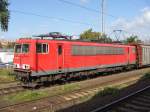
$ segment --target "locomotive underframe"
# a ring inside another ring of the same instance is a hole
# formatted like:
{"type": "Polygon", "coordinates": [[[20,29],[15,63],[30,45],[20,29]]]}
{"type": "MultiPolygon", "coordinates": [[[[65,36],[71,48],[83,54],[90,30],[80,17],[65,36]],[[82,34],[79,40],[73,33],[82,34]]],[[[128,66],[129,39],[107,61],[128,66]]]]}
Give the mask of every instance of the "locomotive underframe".
{"type": "Polygon", "coordinates": [[[43,85],[45,83],[49,83],[53,82],[57,80],[63,81],[64,82],[76,79],[78,80],[79,79],[85,79],[97,76],[99,76],[101,75],[97,73],[113,73],[118,72],[125,71],[137,68],[136,64],[132,64],[132,65],[121,66],[113,67],[103,68],[88,70],[72,72],[68,72],[52,74],[48,74],[48,73],[45,75],[36,75],[32,76],[32,71],[28,70],[14,69],[14,71],[16,74],[16,78],[22,82],[22,86],[27,87],[35,87],[39,85],[43,85]]]}

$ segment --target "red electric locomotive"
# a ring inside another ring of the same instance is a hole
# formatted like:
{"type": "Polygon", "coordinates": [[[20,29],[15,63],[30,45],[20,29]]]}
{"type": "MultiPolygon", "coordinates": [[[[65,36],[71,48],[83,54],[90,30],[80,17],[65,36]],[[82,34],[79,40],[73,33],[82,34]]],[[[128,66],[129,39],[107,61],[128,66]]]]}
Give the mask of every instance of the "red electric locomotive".
{"type": "MultiPolygon", "coordinates": [[[[91,42],[87,42],[63,40],[57,40],[53,39],[53,40],[43,38],[43,35],[41,39],[37,39],[35,38],[31,39],[23,38],[16,41],[14,59],[14,70],[16,73],[18,78],[23,82],[29,86],[34,83],[35,85],[35,82],[40,83],[44,81],[49,81],[59,79],[67,79],[71,77],[80,77],[78,76],[93,74],[99,72],[111,71],[113,70],[131,68],[136,67],[140,65],[142,66],[142,55],[141,51],[142,48],[138,46],[127,45],[109,44],[104,44],[91,42]]],[[[150,59],[149,62],[150,64],[150,59]]]]}

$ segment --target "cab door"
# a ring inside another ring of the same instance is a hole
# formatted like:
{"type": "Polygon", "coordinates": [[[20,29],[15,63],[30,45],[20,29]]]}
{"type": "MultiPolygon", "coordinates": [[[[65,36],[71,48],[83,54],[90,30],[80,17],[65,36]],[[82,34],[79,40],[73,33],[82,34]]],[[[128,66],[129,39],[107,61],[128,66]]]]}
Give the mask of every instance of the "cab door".
{"type": "Polygon", "coordinates": [[[61,72],[63,68],[64,64],[64,53],[63,44],[58,44],[57,47],[57,56],[58,56],[57,60],[58,64],[57,62],[58,65],[58,69],[60,73],[61,72]]]}

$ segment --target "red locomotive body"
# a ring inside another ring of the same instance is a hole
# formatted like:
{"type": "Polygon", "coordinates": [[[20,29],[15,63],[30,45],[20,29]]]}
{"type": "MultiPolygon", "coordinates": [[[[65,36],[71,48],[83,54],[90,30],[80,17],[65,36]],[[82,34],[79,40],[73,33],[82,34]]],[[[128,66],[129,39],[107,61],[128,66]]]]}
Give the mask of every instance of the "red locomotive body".
{"type": "Polygon", "coordinates": [[[39,78],[45,77],[49,80],[48,78],[53,79],[57,77],[61,78],[65,76],[65,77],[76,76],[85,72],[89,71],[98,72],[103,71],[114,68],[120,68],[122,69],[128,67],[135,67],[137,64],[137,53],[136,46],[125,45],[109,44],[105,44],[90,42],[83,42],[71,41],[59,40],[37,39],[19,39],[16,43],[15,49],[14,60],[14,70],[17,74],[17,75],[22,81],[27,82],[31,82],[34,80],[41,79],[39,78]]]}

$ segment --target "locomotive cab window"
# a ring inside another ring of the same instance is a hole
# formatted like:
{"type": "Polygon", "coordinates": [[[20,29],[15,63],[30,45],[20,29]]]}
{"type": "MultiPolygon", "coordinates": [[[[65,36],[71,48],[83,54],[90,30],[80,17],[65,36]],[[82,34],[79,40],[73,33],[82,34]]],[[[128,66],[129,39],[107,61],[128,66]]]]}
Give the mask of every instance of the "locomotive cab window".
{"type": "Polygon", "coordinates": [[[28,53],[29,51],[29,44],[23,44],[22,47],[22,53],[28,53]]]}
{"type": "Polygon", "coordinates": [[[48,44],[41,43],[37,43],[36,46],[36,52],[39,53],[48,53],[48,44]]]}
{"type": "Polygon", "coordinates": [[[15,47],[15,53],[28,53],[29,51],[29,44],[16,44],[15,47]]]}
{"type": "Polygon", "coordinates": [[[21,44],[16,44],[15,47],[15,53],[21,53],[21,44]]]}

